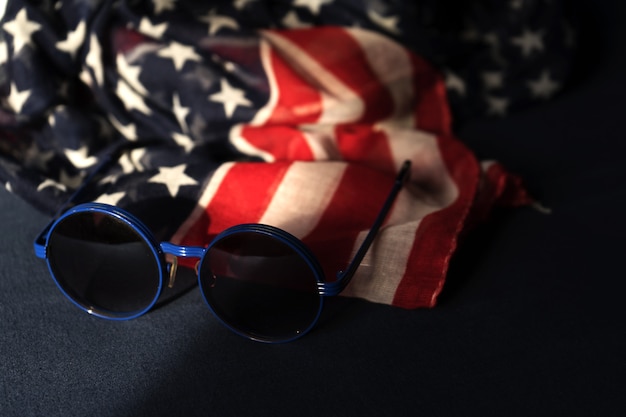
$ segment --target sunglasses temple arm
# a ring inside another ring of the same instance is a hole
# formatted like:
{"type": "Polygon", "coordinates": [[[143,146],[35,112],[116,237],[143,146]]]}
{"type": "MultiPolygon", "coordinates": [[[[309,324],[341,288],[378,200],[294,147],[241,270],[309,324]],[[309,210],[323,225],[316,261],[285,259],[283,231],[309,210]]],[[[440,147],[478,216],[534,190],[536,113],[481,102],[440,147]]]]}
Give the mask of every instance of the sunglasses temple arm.
{"type": "Polygon", "coordinates": [[[46,227],[40,232],[34,242],[34,249],[37,257],[42,258],[46,257],[45,248],[47,236],[54,222],[80,198],[87,187],[91,184],[92,180],[113,162],[117,161],[123,152],[127,150],[146,145],[153,141],[139,141],[135,142],[118,144],[113,145],[111,149],[103,155],[97,165],[91,171],[82,183],[72,194],[66,202],[62,204],[46,227]]]}
{"type": "Polygon", "coordinates": [[[411,164],[411,161],[406,160],[403,164],[397,176],[392,189],[384,203],[378,215],[369,231],[354,257],[348,266],[344,271],[340,271],[337,276],[339,286],[337,294],[346,288],[366,254],[387,216],[396,199],[398,194],[409,177],[411,164]]]}

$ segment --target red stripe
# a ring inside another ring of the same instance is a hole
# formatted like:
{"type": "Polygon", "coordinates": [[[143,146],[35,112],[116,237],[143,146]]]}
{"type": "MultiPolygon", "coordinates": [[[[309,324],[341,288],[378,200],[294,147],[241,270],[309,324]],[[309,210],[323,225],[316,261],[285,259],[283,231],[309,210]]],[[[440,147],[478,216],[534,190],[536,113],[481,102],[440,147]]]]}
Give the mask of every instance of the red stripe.
{"type": "Polygon", "coordinates": [[[339,185],[314,230],[308,235],[303,240],[321,262],[327,279],[331,281],[335,280],[337,272],[345,268],[350,260],[351,252],[359,233],[370,228],[392,186],[393,177],[382,174],[378,171],[360,165],[350,164],[346,169],[339,185]]]}
{"type": "Polygon", "coordinates": [[[377,76],[372,70],[367,57],[363,52],[359,43],[354,40],[350,34],[343,29],[335,27],[314,28],[314,34],[307,30],[281,32],[281,35],[297,45],[354,92],[360,95],[365,104],[365,112],[358,122],[373,122],[387,118],[391,115],[394,107],[393,99],[384,85],[381,85],[377,76]]]}
{"type": "Polygon", "coordinates": [[[322,111],[321,97],[319,91],[312,86],[305,80],[301,76],[297,74],[290,64],[283,59],[273,48],[270,53],[271,70],[277,85],[278,100],[269,119],[265,123],[266,125],[273,124],[284,124],[291,125],[296,124],[315,123],[319,118],[322,111]]]}
{"type": "Polygon", "coordinates": [[[313,160],[314,156],[309,146],[302,133],[299,129],[288,126],[274,125],[257,127],[251,126],[244,126],[241,131],[241,136],[245,138],[250,144],[269,153],[275,157],[276,161],[307,160],[313,160]]]}
{"type": "Polygon", "coordinates": [[[451,115],[448,104],[445,86],[443,79],[434,69],[431,65],[421,58],[412,53],[409,53],[414,71],[414,96],[416,101],[415,105],[414,116],[416,119],[416,126],[422,130],[437,134],[448,135],[452,134],[452,125],[451,115]]]}
{"type": "Polygon", "coordinates": [[[182,240],[182,245],[191,245],[206,246],[219,233],[227,228],[238,224],[258,222],[264,213],[290,164],[278,163],[273,164],[257,163],[238,163],[231,168],[222,182],[215,195],[204,211],[205,215],[200,218],[189,230],[187,234],[182,240]]]}
{"type": "Polygon", "coordinates": [[[355,161],[383,171],[393,173],[396,169],[392,153],[386,133],[380,130],[376,130],[370,125],[341,125],[336,127],[335,131],[336,141],[343,159],[347,161],[355,161]]]}
{"type": "Polygon", "coordinates": [[[424,217],[418,228],[409,259],[407,263],[407,270],[396,290],[395,296],[392,304],[404,308],[433,307],[445,281],[451,257],[456,248],[459,235],[464,228],[469,211],[473,203],[480,177],[480,167],[474,156],[463,144],[451,137],[439,137],[438,142],[442,157],[451,176],[460,191],[456,200],[452,205],[424,217]]]}

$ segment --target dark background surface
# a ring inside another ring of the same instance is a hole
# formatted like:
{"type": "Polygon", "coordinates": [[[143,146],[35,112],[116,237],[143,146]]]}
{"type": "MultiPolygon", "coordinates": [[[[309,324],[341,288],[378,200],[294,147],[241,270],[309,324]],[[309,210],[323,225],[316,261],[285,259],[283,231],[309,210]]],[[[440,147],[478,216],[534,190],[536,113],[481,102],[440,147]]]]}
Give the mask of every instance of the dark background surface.
{"type": "Polygon", "coordinates": [[[138,319],[123,323],[103,321],[82,313],[60,295],[43,262],[33,257],[32,240],[48,219],[5,191],[0,189],[0,416],[156,416],[177,415],[246,416],[251,415],[358,416],[519,415],[626,416],[626,339],[624,297],[626,246],[626,162],[626,63],[623,1],[580,2],[582,29],[578,71],[569,90],[551,102],[506,119],[475,122],[462,128],[458,134],[483,158],[495,158],[524,177],[531,192],[553,211],[549,215],[527,208],[499,212],[491,222],[469,236],[454,261],[448,282],[436,309],[408,311],[349,299],[336,300],[315,331],[297,342],[273,347],[247,341],[223,328],[209,313],[196,290],[138,319]]]}

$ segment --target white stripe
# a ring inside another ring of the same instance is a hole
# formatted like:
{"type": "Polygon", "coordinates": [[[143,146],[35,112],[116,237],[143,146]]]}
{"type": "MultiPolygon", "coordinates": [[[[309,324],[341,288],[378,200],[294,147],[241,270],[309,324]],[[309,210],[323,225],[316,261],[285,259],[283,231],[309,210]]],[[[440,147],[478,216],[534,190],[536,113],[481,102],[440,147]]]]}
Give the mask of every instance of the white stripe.
{"type": "Polygon", "coordinates": [[[260,222],[282,228],[300,238],[304,237],[314,229],[328,206],[340,182],[346,168],[347,164],[339,162],[296,162],[291,165],[274,194],[272,199],[260,222]]]}
{"type": "Polygon", "coordinates": [[[420,210],[418,214],[420,218],[432,211],[447,207],[457,199],[459,192],[458,187],[451,177],[440,152],[438,141],[435,135],[422,131],[411,129],[395,128],[390,125],[379,125],[378,128],[384,132],[388,139],[392,157],[396,164],[397,171],[407,158],[412,161],[411,172],[411,183],[410,187],[414,198],[427,207],[420,210]]]}
{"type": "MultiPolygon", "coordinates": [[[[392,304],[397,289],[405,273],[416,233],[420,223],[419,220],[398,225],[386,227],[380,230],[379,234],[367,253],[349,285],[341,294],[345,296],[356,297],[379,303],[392,304]]],[[[368,232],[362,232],[357,239],[353,252],[355,253],[368,232]]]]}
{"type": "Polygon", "coordinates": [[[279,53],[301,77],[318,90],[321,95],[322,105],[322,112],[318,122],[331,124],[351,122],[360,119],[365,109],[365,105],[360,96],[343,83],[336,77],[319,64],[312,56],[287,39],[275,32],[262,32],[263,35],[279,53]]]}
{"type": "Polygon", "coordinates": [[[266,162],[275,162],[275,157],[270,153],[251,144],[247,139],[243,137],[241,133],[243,125],[236,125],[231,128],[229,135],[229,140],[232,145],[239,151],[247,155],[259,157],[266,162]]]}
{"type": "Polygon", "coordinates": [[[302,135],[313,155],[314,159],[318,161],[333,160],[341,160],[342,156],[338,148],[336,140],[334,126],[330,125],[299,125],[302,135]]]}
{"type": "Polygon", "coordinates": [[[227,174],[234,164],[233,162],[229,162],[220,165],[218,169],[214,172],[204,190],[196,206],[190,215],[180,227],[170,240],[175,244],[180,244],[189,231],[205,213],[206,208],[212,200],[227,174]]]}
{"type": "Polygon", "coordinates": [[[392,98],[394,105],[393,113],[390,118],[397,127],[399,123],[407,127],[414,127],[414,117],[413,112],[414,104],[413,67],[408,52],[403,47],[389,39],[373,32],[353,27],[349,32],[353,38],[360,46],[365,55],[370,67],[382,85],[386,87],[392,98]]]}

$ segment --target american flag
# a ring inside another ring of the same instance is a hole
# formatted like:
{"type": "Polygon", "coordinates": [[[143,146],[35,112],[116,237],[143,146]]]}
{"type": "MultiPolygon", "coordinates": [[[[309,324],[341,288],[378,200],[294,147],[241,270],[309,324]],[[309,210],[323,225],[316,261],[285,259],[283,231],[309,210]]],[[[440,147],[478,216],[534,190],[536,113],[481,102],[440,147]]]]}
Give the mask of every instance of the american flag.
{"type": "Polygon", "coordinates": [[[345,265],[368,230],[392,184],[396,171],[406,158],[413,162],[410,182],[401,193],[380,234],[344,295],[407,308],[434,306],[460,236],[498,204],[525,204],[531,202],[517,179],[495,162],[482,162],[453,135],[453,122],[490,114],[500,117],[556,94],[567,77],[572,30],[559,1],[519,0],[487,8],[490,2],[476,2],[476,6],[455,5],[464,10],[455,36],[436,25],[444,12],[438,2],[327,0],[142,1],[100,0],[34,1],[10,0],[0,30],[0,179],[6,187],[45,212],[53,213],[84,180],[112,145],[149,139],[151,144],[129,150],[89,188],[93,199],[126,208],[145,220],[161,239],[189,245],[206,245],[221,230],[239,223],[257,222],[278,226],[301,238],[317,256],[331,281],[345,265]]]}

